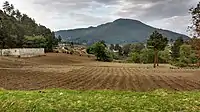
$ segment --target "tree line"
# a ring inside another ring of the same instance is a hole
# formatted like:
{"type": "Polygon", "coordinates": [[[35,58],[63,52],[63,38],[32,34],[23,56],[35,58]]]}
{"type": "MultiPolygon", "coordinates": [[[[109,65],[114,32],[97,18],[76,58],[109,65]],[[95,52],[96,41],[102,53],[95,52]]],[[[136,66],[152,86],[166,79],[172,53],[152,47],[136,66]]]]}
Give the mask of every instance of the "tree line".
{"type": "Polygon", "coordinates": [[[200,57],[198,54],[198,50],[196,50],[196,47],[200,45],[200,44],[193,44],[199,41],[199,39],[195,38],[194,38],[190,40],[184,41],[182,37],[180,37],[176,40],[172,42],[169,42],[168,39],[158,32],[154,31],[150,36],[147,41],[146,43],[137,43],[121,45],[117,44],[112,44],[109,46],[106,45],[104,41],[97,42],[91,46],[87,47],[87,52],[90,54],[94,54],[97,58],[98,61],[107,61],[120,60],[124,60],[124,62],[137,63],[144,63],[142,64],[154,63],[154,67],[160,66],[159,65],[159,63],[168,63],[179,67],[196,66],[200,59],[200,57]]]}
{"type": "Polygon", "coordinates": [[[54,45],[57,45],[58,41],[59,40],[55,38],[55,34],[48,28],[47,28],[44,26],[36,23],[34,19],[30,18],[28,15],[24,14],[23,14],[17,9],[15,9],[14,5],[9,3],[8,1],[5,1],[3,5],[3,9],[1,10],[0,8],[0,47],[1,49],[8,48],[45,48],[45,51],[52,51],[54,45]]]}

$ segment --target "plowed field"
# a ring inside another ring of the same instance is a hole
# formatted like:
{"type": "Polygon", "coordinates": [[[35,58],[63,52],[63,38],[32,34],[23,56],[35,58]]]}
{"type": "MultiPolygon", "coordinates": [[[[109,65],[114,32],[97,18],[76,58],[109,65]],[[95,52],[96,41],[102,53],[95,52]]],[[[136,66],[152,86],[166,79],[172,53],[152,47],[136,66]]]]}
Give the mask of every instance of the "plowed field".
{"type": "Polygon", "coordinates": [[[47,54],[47,56],[41,57],[22,59],[7,57],[0,57],[0,88],[12,90],[38,90],[43,89],[58,88],[78,90],[102,90],[106,89],[111,90],[119,90],[142,91],[146,91],[158,89],[166,89],[182,91],[196,90],[200,90],[200,71],[196,69],[172,69],[167,65],[162,65],[158,68],[154,69],[153,70],[152,65],[127,64],[111,63],[105,63],[95,62],[93,58],[83,57],[64,54],[47,54]]]}

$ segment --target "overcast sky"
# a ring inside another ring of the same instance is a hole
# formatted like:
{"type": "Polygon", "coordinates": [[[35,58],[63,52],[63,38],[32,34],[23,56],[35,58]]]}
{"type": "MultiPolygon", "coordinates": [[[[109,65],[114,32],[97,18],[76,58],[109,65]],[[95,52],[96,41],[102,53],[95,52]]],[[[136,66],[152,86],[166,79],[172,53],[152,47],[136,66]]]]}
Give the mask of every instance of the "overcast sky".
{"type": "Polygon", "coordinates": [[[187,34],[186,30],[190,22],[190,16],[188,11],[192,6],[196,6],[198,0],[7,0],[11,3],[14,4],[15,8],[19,9],[21,12],[25,13],[36,20],[36,22],[46,26],[54,31],[61,30],[86,27],[100,25],[100,24],[113,21],[119,18],[126,18],[139,20],[149,25],[159,28],[166,29],[181,33],[187,34]]]}

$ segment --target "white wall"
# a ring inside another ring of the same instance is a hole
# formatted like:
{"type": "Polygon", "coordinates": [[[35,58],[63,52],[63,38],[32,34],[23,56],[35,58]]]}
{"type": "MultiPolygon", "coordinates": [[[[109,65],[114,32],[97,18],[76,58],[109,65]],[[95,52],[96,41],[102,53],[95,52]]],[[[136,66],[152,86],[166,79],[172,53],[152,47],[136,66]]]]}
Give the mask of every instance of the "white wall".
{"type": "Polygon", "coordinates": [[[45,54],[44,49],[45,48],[22,48],[20,49],[3,49],[1,54],[4,56],[16,56],[19,57],[17,56],[24,57],[31,57],[43,55],[45,54]]]}

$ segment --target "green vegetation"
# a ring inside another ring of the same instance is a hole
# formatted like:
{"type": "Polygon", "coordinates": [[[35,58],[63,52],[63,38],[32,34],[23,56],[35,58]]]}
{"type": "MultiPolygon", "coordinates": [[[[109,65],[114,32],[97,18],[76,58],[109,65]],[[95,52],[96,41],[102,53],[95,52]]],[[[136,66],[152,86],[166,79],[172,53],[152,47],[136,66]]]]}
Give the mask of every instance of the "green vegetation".
{"type": "Polygon", "coordinates": [[[151,37],[147,40],[147,44],[148,48],[153,49],[155,54],[154,57],[154,67],[155,69],[157,63],[157,67],[159,62],[158,53],[159,51],[163,51],[167,45],[168,43],[168,42],[167,38],[163,37],[162,34],[161,34],[156,31],[154,31],[152,35],[149,36],[151,37]]]}
{"type": "Polygon", "coordinates": [[[112,61],[113,59],[113,54],[111,54],[111,53],[106,47],[105,43],[103,41],[99,41],[101,42],[98,42],[87,48],[87,53],[90,54],[94,54],[97,58],[98,61],[112,61]]]}
{"type": "Polygon", "coordinates": [[[150,92],[143,93],[141,92],[125,92],[103,91],[76,91],[58,90],[34,91],[25,92],[23,91],[12,91],[0,90],[0,112],[24,112],[28,111],[29,112],[75,112],[79,111],[86,112],[118,112],[139,111],[158,112],[158,111],[162,112],[171,111],[169,112],[176,111],[181,111],[194,112],[199,111],[200,105],[200,92],[172,92],[161,90],[150,92]]]}
{"type": "Polygon", "coordinates": [[[198,65],[200,68],[200,39],[196,37],[200,37],[200,24],[199,26],[200,22],[200,2],[196,5],[197,6],[192,8],[191,7],[190,12],[192,16],[192,24],[189,28],[191,29],[193,33],[193,37],[195,38],[191,39],[190,43],[192,46],[194,50],[195,48],[195,54],[197,55],[198,59],[198,65]]]}
{"type": "Polygon", "coordinates": [[[3,3],[3,10],[0,9],[0,48],[22,48],[26,47],[42,48],[40,47],[45,48],[45,51],[52,51],[54,45],[57,45],[58,41],[61,41],[57,39],[56,40],[54,32],[44,26],[37,24],[34,19],[30,18],[28,15],[24,14],[23,14],[18,10],[14,8],[14,6],[7,1],[3,3]]]}
{"type": "Polygon", "coordinates": [[[177,61],[180,56],[180,49],[181,45],[185,44],[184,43],[184,40],[180,37],[176,40],[175,41],[171,49],[172,53],[171,52],[171,56],[173,60],[173,61],[177,61]]]}

